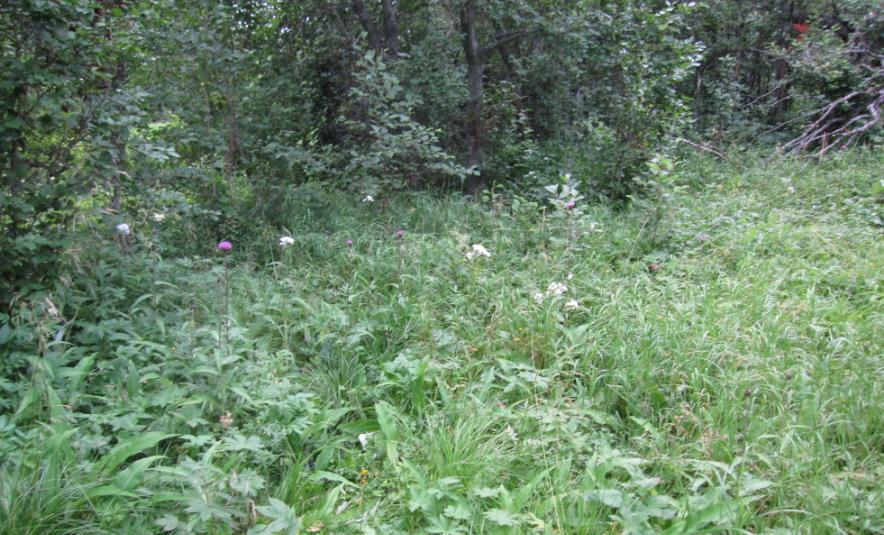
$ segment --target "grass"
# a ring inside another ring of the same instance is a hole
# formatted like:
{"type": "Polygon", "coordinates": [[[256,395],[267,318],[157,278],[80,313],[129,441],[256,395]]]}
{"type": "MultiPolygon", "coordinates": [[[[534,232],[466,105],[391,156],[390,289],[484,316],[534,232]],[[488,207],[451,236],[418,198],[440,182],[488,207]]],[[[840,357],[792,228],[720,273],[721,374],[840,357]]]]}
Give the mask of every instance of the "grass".
{"type": "MultiPolygon", "coordinates": [[[[162,465],[147,470],[135,493],[143,502],[136,521],[98,512],[73,515],[82,524],[110,528],[124,519],[131,530],[156,531],[156,518],[169,531],[283,533],[296,521],[265,506],[272,497],[282,501],[304,531],[327,533],[884,533],[884,424],[881,268],[884,264],[880,225],[880,153],[853,152],[824,163],[690,160],[679,165],[670,182],[663,218],[654,224],[651,207],[582,206],[575,212],[545,214],[420,195],[401,198],[387,207],[340,203],[329,218],[292,217],[293,247],[273,251],[274,263],[230,259],[229,343],[218,341],[217,262],[118,258],[120,272],[145,273],[137,282],[118,274],[119,295],[101,297],[92,282],[53,296],[78,312],[84,324],[97,306],[121,323],[104,334],[98,326],[69,336],[60,364],[39,381],[67,406],[63,419],[76,431],[73,447],[82,462],[106,452],[120,436],[159,430],[178,437],[161,443],[162,465]],[[98,365],[72,387],[80,352],[99,351],[98,365]],[[493,256],[465,259],[472,243],[483,244],[493,256]],[[552,281],[568,285],[562,296],[545,295],[552,281]],[[218,423],[229,410],[233,424],[218,423]]],[[[31,433],[49,417],[20,411],[12,422],[31,433]]],[[[9,460],[3,477],[20,477],[27,464],[9,460]]],[[[267,256],[279,237],[267,233],[267,256]]],[[[6,504],[1,514],[20,514],[6,504]]]]}

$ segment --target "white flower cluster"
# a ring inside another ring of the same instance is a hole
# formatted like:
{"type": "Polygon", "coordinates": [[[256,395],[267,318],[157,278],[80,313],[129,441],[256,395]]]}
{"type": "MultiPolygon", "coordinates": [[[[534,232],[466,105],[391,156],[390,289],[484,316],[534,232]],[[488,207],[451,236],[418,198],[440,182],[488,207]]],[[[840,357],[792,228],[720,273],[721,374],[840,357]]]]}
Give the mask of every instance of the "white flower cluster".
{"type": "Polygon", "coordinates": [[[119,234],[123,236],[127,236],[130,235],[131,231],[130,226],[125,223],[121,223],[116,226],[116,230],[119,234]]]}
{"type": "Polygon", "coordinates": [[[366,195],[362,200],[363,203],[372,203],[374,202],[374,198],[370,195],[366,195]]]}
{"type": "Polygon", "coordinates": [[[282,236],[279,240],[279,246],[284,248],[286,247],[294,244],[294,240],[292,237],[288,236],[282,236]]]}
{"type": "Polygon", "coordinates": [[[165,219],[166,215],[165,213],[159,212],[155,213],[151,216],[153,220],[154,221],[158,223],[163,221],[165,219]]]}
{"type": "Polygon", "coordinates": [[[470,251],[468,251],[465,255],[468,260],[472,260],[478,257],[486,257],[490,258],[491,256],[490,252],[486,248],[480,244],[473,244],[470,251]]]}
{"type": "MultiPolygon", "coordinates": [[[[551,282],[548,286],[546,292],[538,292],[534,293],[533,297],[536,303],[541,304],[547,298],[557,297],[561,296],[567,292],[569,288],[566,284],[558,282],[551,282]]],[[[572,299],[566,302],[564,306],[565,310],[574,310],[579,308],[579,301],[572,299]]],[[[569,280],[573,277],[569,272],[569,280]]]]}
{"type": "Polygon", "coordinates": [[[548,296],[559,296],[563,294],[568,291],[568,287],[565,284],[557,282],[553,282],[548,285],[547,292],[546,292],[548,296]]]}

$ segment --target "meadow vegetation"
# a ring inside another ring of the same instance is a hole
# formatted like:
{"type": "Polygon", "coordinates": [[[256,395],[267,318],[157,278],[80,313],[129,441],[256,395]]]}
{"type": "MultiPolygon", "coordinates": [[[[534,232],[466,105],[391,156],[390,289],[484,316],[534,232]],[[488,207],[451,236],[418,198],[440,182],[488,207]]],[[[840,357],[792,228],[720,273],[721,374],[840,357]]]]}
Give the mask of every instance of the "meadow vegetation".
{"type": "Polygon", "coordinates": [[[187,213],[139,213],[124,236],[103,222],[85,219],[65,251],[58,283],[14,301],[0,331],[3,355],[0,408],[0,525],[5,533],[507,533],[880,533],[884,528],[884,437],[881,206],[881,151],[853,150],[820,163],[791,159],[766,161],[752,154],[724,162],[701,156],[683,158],[656,175],[661,192],[628,205],[563,201],[561,186],[543,200],[488,195],[482,203],[418,192],[365,203],[361,195],[322,195],[290,213],[284,227],[264,228],[249,241],[233,241],[231,252],[215,250],[220,236],[198,236],[193,255],[163,254],[187,230],[187,213]]]}

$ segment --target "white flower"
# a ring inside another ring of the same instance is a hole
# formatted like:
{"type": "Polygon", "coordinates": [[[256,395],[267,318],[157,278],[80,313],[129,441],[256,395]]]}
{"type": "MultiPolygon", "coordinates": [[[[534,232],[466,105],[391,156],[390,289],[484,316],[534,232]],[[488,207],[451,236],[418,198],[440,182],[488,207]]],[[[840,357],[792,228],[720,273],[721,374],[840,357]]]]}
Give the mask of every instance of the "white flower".
{"type": "Polygon", "coordinates": [[[540,292],[536,292],[533,297],[536,303],[540,304],[543,302],[544,298],[544,294],[540,292]]]}
{"type": "Polygon", "coordinates": [[[370,195],[366,195],[363,199],[362,202],[365,203],[372,203],[374,202],[374,198],[370,195]]]}
{"type": "Polygon", "coordinates": [[[465,255],[467,259],[468,260],[472,260],[475,258],[476,254],[472,251],[468,251],[465,255]]]}
{"type": "Polygon", "coordinates": [[[573,279],[574,275],[573,273],[569,272],[567,275],[566,279],[569,281],[573,279]]]}
{"type": "Polygon", "coordinates": [[[292,237],[288,236],[284,236],[280,237],[279,242],[280,247],[285,247],[294,244],[294,240],[292,237]]]}
{"type": "Polygon", "coordinates": [[[131,230],[129,225],[125,223],[121,223],[116,226],[116,230],[120,235],[127,236],[131,233],[131,230]]]}
{"type": "Polygon", "coordinates": [[[564,308],[566,310],[575,310],[579,308],[579,303],[577,300],[571,299],[565,303],[564,308]]]}
{"type": "Polygon", "coordinates": [[[363,450],[367,447],[367,445],[374,433],[363,433],[358,435],[358,440],[363,450]]]}
{"type": "Polygon", "coordinates": [[[559,296],[567,292],[568,288],[564,283],[553,282],[548,285],[547,291],[547,295],[552,296],[559,296]]]}
{"type": "Polygon", "coordinates": [[[490,253],[485,247],[480,244],[473,244],[472,249],[478,256],[491,257],[490,253]]]}
{"type": "Polygon", "coordinates": [[[165,219],[166,215],[165,213],[155,213],[151,216],[154,222],[161,222],[165,219]]]}

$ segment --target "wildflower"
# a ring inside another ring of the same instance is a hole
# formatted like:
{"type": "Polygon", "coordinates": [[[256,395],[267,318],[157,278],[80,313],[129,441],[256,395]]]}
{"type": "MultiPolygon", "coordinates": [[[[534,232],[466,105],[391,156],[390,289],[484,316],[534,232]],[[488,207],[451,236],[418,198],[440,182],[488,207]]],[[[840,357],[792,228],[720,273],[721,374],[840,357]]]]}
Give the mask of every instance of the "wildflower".
{"type": "Polygon", "coordinates": [[[151,218],[157,223],[161,222],[165,219],[166,215],[165,213],[160,212],[152,214],[151,218]]]}
{"type": "Polygon", "coordinates": [[[360,479],[360,483],[364,485],[365,484],[367,484],[370,473],[366,468],[362,468],[359,473],[360,479]]]}
{"type": "Polygon", "coordinates": [[[234,420],[232,413],[230,411],[226,411],[219,419],[219,422],[225,429],[230,427],[233,424],[234,420]]]}
{"type": "Polygon", "coordinates": [[[658,263],[655,262],[648,265],[648,268],[649,272],[654,273],[658,272],[663,268],[662,264],[658,263]]]}
{"type": "Polygon", "coordinates": [[[116,230],[120,235],[127,236],[131,233],[131,230],[129,225],[125,223],[121,223],[116,226],[116,230]]]}
{"type": "Polygon", "coordinates": [[[701,232],[696,236],[696,240],[700,243],[705,243],[709,239],[707,235],[706,234],[701,232]]]}
{"type": "Polygon", "coordinates": [[[536,292],[533,297],[536,303],[540,304],[543,302],[544,298],[544,294],[540,292],[536,292]]]}
{"type": "Polygon", "coordinates": [[[346,243],[348,247],[352,247],[354,242],[353,241],[352,239],[348,239],[346,242],[346,243]]]}
{"type": "Polygon", "coordinates": [[[575,310],[579,308],[579,303],[577,300],[571,299],[566,302],[564,306],[565,311],[566,310],[575,310]]]}
{"type": "Polygon", "coordinates": [[[559,296],[567,292],[568,288],[564,283],[553,282],[548,285],[547,291],[547,296],[559,296]]]}
{"type": "Polygon", "coordinates": [[[362,200],[363,203],[372,203],[374,202],[374,198],[370,195],[366,195],[362,200]]]}
{"type": "Polygon", "coordinates": [[[568,210],[574,209],[576,205],[576,201],[572,200],[571,200],[566,203],[565,208],[568,210]]]}
{"type": "Polygon", "coordinates": [[[232,250],[232,243],[229,241],[225,241],[218,242],[217,249],[224,252],[226,252],[232,250]]]}
{"type": "Polygon", "coordinates": [[[362,433],[358,435],[358,440],[361,445],[361,446],[364,451],[366,447],[374,433],[362,433]]]}
{"type": "Polygon", "coordinates": [[[471,260],[480,256],[489,257],[490,259],[491,255],[490,253],[486,248],[480,244],[473,244],[470,251],[466,252],[466,259],[471,260]]]}
{"type": "Polygon", "coordinates": [[[574,275],[572,272],[569,272],[567,275],[566,279],[569,281],[573,279],[574,275]]]}
{"type": "Polygon", "coordinates": [[[396,231],[395,235],[397,239],[404,239],[405,235],[405,233],[404,229],[400,229],[396,231]]]}
{"type": "Polygon", "coordinates": [[[280,237],[279,242],[280,247],[286,247],[294,244],[294,240],[292,237],[288,236],[284,236],[280,237]]]}
{"type": "Polygon", "coordinates": [[[485,247],[480,244],[473,244],[472,249],[478,256],[491,257],[490,253],[485,247]]]}

